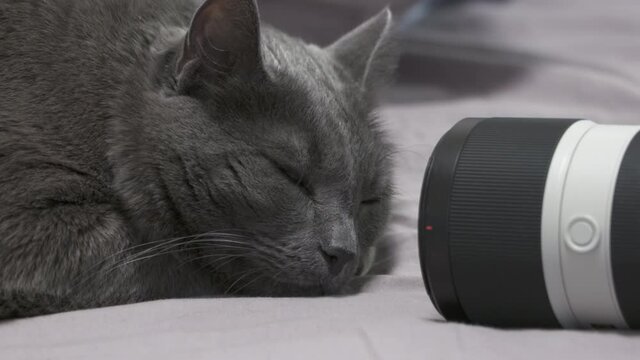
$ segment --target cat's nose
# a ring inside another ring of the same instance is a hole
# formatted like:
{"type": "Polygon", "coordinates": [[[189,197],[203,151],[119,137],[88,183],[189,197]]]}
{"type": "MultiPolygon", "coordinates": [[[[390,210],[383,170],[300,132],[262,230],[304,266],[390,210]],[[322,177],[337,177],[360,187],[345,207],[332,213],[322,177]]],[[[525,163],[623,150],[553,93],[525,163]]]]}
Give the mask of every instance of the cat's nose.
{"type": "Polygon", "coordinates": [[[330,273],[335,276],[341,273],[345,266],[354,260],[356,256],[355,252],[342,246],[330,245],[322,245],[321,250],[322,254],[329,267],[330,273]]]}

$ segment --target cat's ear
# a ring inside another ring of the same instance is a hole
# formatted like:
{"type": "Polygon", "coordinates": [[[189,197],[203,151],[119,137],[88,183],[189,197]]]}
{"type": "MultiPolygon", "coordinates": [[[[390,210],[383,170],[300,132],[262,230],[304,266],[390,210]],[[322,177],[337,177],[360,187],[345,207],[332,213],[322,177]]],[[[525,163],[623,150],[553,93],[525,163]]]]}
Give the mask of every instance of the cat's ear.
{"type": "Polygon", "coordinates": [[[389,80],[394,72],[397,60],[397,52],[395,48],[392,34],[393,18],[391,11],[387,8],[344,36],[328,47],[327,51],[348,71],[355,80],[359,82],[365,91],[370,92],[375,90],[377,86],[389,80]]]}
{"type": "Polygon", "coordinates": [[[192,19],[189,30],[185,37],[176,65],[176,73],[179,83],[187,84],[196,81],[203,81],[218,80],[231,76],[244,77],[248,79],[261,73],[262,67],[262,62],[260,50],[260,29],[258,9],[255,0],[206,0],[196,12],[192,19]]]}

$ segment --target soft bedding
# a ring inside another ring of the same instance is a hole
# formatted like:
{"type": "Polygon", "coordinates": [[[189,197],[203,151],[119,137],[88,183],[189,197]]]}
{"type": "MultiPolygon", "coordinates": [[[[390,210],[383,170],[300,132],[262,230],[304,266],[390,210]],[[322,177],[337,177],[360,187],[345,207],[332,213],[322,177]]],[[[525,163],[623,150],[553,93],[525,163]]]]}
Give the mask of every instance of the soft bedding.
{"type": "Polygon", "coordinates": [[[404,64],[402,82],[389,95],[380,116],[398,147],[396,179],[398,194],[386,241],[390,249],[383,252],[372,274],[352,284],[361,291],[344,297],[300,299],[243,298],[170,300],[67,313],[0,323],[0,359],[352,359],[588,359],[637,359],[640,355],[640,333],[546,330],[502,330],[443,322],[431,304],[422,285],[417,251],[416,232],[418,198],[424,169],[435,142],[455,121],[468,116],[523,116],[584,117],[605,123],[640,123],[640,4],[635,0],[522,0],[493,3],[472,2],[429,21],[424,30],[405,39],[413,54],[404,64]]]}

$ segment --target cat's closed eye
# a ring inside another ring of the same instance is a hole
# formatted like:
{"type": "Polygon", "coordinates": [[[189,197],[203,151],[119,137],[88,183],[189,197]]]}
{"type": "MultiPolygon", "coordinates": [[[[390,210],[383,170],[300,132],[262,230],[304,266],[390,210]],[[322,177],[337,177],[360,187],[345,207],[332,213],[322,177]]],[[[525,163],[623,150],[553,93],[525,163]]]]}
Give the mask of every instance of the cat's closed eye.
{"type": "Polygon", "coordinates": [[[377,205],[377,204],[381,203],[382,199],[379,197],[370,197],[372,198],[367,198],[361,201],[361,205],[377,205]]]}
{"type": "Polygon", "coordinates": [[[292,166],[287,166],[272,160],[270,160],[273,165],[289,182],[297,187],[308,197],[312,200],[314,194],[309,182],[305,178],[299,171],[294,170],[292,166]]]}

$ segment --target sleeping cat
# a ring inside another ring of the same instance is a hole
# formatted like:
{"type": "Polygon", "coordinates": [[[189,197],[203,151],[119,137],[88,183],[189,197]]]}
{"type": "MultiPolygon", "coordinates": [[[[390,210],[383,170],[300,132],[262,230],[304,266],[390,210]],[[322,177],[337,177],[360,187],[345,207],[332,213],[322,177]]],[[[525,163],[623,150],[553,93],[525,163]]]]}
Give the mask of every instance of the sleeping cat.
{"type": "Polygon", "coordinates": [[[391,195],[390,146],[372,115],[376,90],[386,81],[395,65],[390,36],[391,14],[387,9],[325,49],[307,44],[260,23],[255,0],[208,0],[200,4],[187,0],[1,0],[0,9],[0,318],[27,316],[163,298],[224,295],[285,296],[310,296],[337,293],[364,264],[385,224],[391,195]]]}

